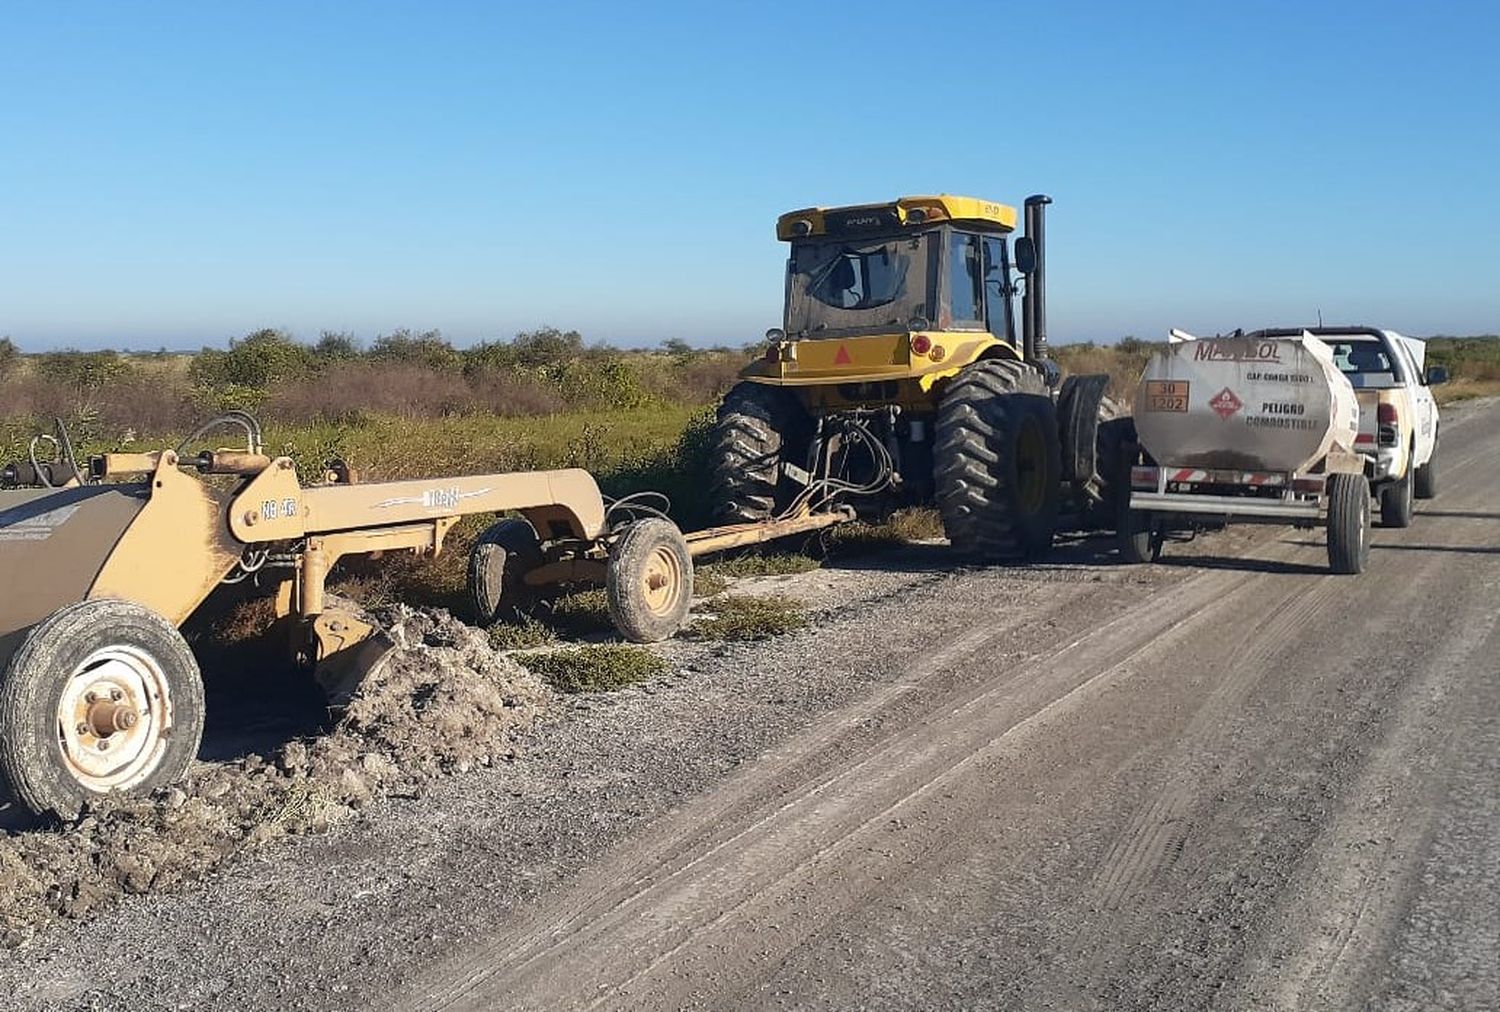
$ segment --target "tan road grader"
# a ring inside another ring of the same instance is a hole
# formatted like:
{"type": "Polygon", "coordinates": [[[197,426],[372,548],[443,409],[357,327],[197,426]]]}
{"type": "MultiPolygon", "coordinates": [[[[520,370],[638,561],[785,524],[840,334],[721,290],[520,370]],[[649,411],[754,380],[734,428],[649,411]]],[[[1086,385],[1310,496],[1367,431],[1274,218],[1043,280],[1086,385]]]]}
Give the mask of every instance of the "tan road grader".
{"type": "Polygon", "coordinates": [[[1032,557],[1047,551],[1058,528],[1114,527],[1121,512],[1118,497],[1129,492],[1125,449],[1134,438],[1129,420],[1105,397],[1106,375],[1062,377],[1046,351],[1044,195],[1025,200],[1025,234],[1010,246],[1018,215],[1013,207],[972,198],[945,195],[902,198],[890,203],[792,211],[778,219],[777,237],[789,243],[783,327],[770,330],[764,358],[750,365],[723,403],[712,439],[713,490],[719,517],[742,523],[781,516],[813,480],[835,485],[863,513],[881,513],[901,504],[936,502],[951,544],[967,556],[985,559],[1032,557]],[[1014,316],[1017,291],[1023,292],[1020,329],[1014,316]]]}
{"type": "Polygon", "coordinates": [[[33,440],[29,457],[0,472],[0,592],[0,776],[15,798],[34,813],[73,816],[91,796],[117,791],[140,793],[182,777],[199,749],[205,701],[199,667],[178,628],[220,587],[253,578],[272,592],[295,657],[327,686],[348,685],[375,668],[392,644],[361,612],[325,592],[330,568],[343,557],[393,552],[437,553],[455,522],[469,514],[504,513],[476,542],[467,567],[474,608],[483,621],[516,611],[547,587],[604,585],[614,623],[625,638],[644,643],[669,637],[685,619],[691,604],[694,556],[829,526],[849,516],[824,493],[809,489],[778,522],[732,524],[686,535],[639,496],[609,502],[587,472],[575,469],[359,484],[336,462],[317,484],[302,485],[291,459],[266,455],[256,420],[237,411],[207,424],[177,448],[147,453],[108,453],[77,462],[64,429],[33,440]],[[208,433],[227,426],[244,431],[244,446],[190,452],[208,433]]]}

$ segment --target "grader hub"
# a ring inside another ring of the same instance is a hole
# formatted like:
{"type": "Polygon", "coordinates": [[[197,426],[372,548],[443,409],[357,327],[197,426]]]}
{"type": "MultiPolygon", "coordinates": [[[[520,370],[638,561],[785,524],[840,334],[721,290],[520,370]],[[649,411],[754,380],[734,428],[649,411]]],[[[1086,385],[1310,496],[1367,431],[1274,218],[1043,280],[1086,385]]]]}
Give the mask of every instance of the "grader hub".
{"type": "Polygon", "coordinates": [[[1128,423],[1104,396],[1107,376],[1063,378],[1047,353],[1045,289],[1045,195],[1027,198],[1024,234],[1011,245],[1019,214],[1010,206],[968,197],[941,195],[902,198],[891,203],[797,210],[778,219],[777,238],[790,243],[783,326],[768,332],[765,356],[745,369],[721,408],[712,443],[715,500],[724,521],[752,522],[773,517],[812,487],[875,515],[908,503],[936,503],[951,541],[963,552],[983,558],[1022,557],[1044,552],[1061,522],[1088,528],[1112,513],[1107,485],[1124,487],[1119,446],[1129,441],[1128,423]]]}
{"type": "Polygon", "coordinates": [[[387,657],[392,642],[361,610],[327,591],[329,575],[342,558],[398,552],[437,554],[457,521],[472,514],[506,514],[477,540],[469,560],[469,594],[484,623],[522,611],[551,585],[604,584],[615,624],[625,638],[644,643],[669,637],[683,622],[691,605],[694,556],[835,524],[848,514],[807,503],[775,522],[684,534],[669,520],[637,502],[607,503],[591,474],[573,469],[354,484],[346,467],[330,467],[323,483],[303,486],[290,458],[265,455],[254,419],[234,412],[199,430],[189,442],[220,424],[244,429],[248,445],[187,455],[185,448],[97,456],[80,467],[68,454],[65,432],[38,439],[56,448],[56,459],[43,463],[34,441],[28,468],[7,468],[10,485],[27,476],[45,487],[0,490],[0,570],[13,577],[0,591],[0,776],[20,802],[34,812],[73,816],[90,797],[117,790],[144,791],[182,776],[197,752],[203,726],[203,686],[198,666],[178,628],[219,586],[253,580],[270,594],[296,660],[314,672],[335,706],[346,703],[360,682],[387,657]]]}

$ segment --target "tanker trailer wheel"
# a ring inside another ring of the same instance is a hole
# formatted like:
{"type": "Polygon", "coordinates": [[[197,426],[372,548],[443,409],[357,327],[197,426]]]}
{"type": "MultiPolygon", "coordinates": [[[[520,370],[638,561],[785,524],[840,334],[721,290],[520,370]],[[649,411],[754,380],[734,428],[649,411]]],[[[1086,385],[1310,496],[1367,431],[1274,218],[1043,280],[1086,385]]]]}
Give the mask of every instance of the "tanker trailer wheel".
{"type": "Polygon", "coordinates": [[[118,599],[90,599],[62,608],[34,627],[13,656],[0,684],[0,770],[19,801],[34,814],[74,818],[87,800],[114,792],[142,794],[183,777],[197,754],[203,731],[204,695],[199,668],[185,640],[171,623],[145,607],[118,599]]]}
{"type": "Polygon", "coordinates": [[[808,424],[806,413],[790,390],[744,381],[731,389],[721,405],[709,438],[710,493],[714,518],[720,523],[739,523],[770,519],[788,505],[800,487],[782,476],[783,460],[802,466],[805,462],[808,424]]]}
{"type": "Polygon", "coordinates": [[[1409,457],[1405,474],[1398,480],[1387,484],[1381,493],[1381,522],[1383,527],[1404,528],[1411,526],[1414,512],[1414,474],[1416,469],[1412,465],[1412,458],[1409,457]]]}
{"type": "Polygon", "coordinates": [[[498,521],[485,530],[475,542],[470,552],[467,581],[468,591],[479,625],[488,626],[499,620],[511,620],[528,611],[536,603],[537,591],[524,583],[524,574],[543,562],[541,546],[536,530],[525,519],[507,518],[498,521]]]}
{"type": "Polygon", "coordinates": [[[1370,551],[1371,499],[1368,483],[1362,475],[1338,473],[1329,477],[1327,528],[1327,546],[1330,569],[1334,574],[1359,574],[1366,568],[1370,551]]]}
{"type": "Polygon", "coordinates": [[[1437,497],[1439,485],[1437,463],[1437,454],[1439,447],[1435,442],[1429,461],[1416,469],[1414,493],[1415,498],[1429,500],[1437,497]]]}
{"type": "Polygon", "coordinates": [[[941,400],[936,426],[935,465],[938,504],[949,540],[960,553],[982,559],[1023,558],[1040,555],[1050,548],[1059,511],[1061,462],[1060,445],[1054,405],[1041,374],[1022,362],[988,359],[969,366],[950,382],[941,400]]]}
{"type": "Polygon", "coordinates": [[[638,643],[657,642],[668,638],[678,630],[687,616],[693,596],[693,564],[686,540],[672,521],[651,518],[630,523],[611,548],[606,574],[606,593],[609,612],[618,631],[628,640],[638,643]]]}

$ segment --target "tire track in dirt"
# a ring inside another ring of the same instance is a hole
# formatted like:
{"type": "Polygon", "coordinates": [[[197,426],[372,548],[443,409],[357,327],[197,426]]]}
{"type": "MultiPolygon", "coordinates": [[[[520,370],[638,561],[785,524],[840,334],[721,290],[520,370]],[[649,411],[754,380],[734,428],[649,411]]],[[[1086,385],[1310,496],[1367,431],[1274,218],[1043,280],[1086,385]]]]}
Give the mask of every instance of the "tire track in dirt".
{"type": "MultiPolygon", "coordinates": [[[[488,982],[507,981],[503,991],[524,1006],[528,997],[543,1006],[564,948],[590,952],[585,970],[575,955],[567,961],[572,974],[593,972],[593,987],[618,996],[688,947],[754,908],[789,900],[813,870],[853,856],[897,811],[911,808],[972,766],[992,761],[1020,735],[1061,707],[1074,706],[1099,681],[1128,674],[1132,658],[1151,648],[1186,615],[1205,620],[1252,597],[1264,577],[1218,571],[1195,577],[1157,600],[1030,662],[1022,672],[956,702],[938,727],[923,724],[785,798],[743,826],[716,826],[714,814],[706,817],[714,842],[700,850],[703,833],[671,834],[694,842],[635,858],[628,888],[609,887],[565,905],[559,917],[506,934],[509,940],[464,963],[453,986],[437,986],[399,1006],[420,1008],[481,1007],[488,982]],[[655,954],[642,966],[638,957],[642,949],[655,954]],[[636,969],[622,976],[621,966],[633,962],[636,969]]],[[[981,655],[1005,631],[974,631],[908,674],[905,682],[919,682],[937,668],[981,655]]],[[[857,711],[863,716],[886,705],[903,690],[893,685],[857,711]]],[[[825,747],[832,728],[786,750],[794,755],[825,747]]],[[[828,915],[825,911],[803,919],[796,932],[782,934],[781,946],[828,915]]],[[[760,776],[788,780],[778,771],[761,771],[760,776]]],[[[1286,555],[1286,546],[1271,546],[1271,555],[1286,555]]]]}

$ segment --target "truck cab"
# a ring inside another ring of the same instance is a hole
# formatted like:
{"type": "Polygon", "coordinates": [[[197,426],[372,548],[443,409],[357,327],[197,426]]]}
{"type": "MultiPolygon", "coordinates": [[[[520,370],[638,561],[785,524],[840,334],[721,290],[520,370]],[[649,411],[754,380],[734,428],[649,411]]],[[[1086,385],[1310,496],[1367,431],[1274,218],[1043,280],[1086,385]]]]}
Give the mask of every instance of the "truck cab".
{"type": "MultiPolygon", "coordinates": [[[[1382,524],[1401,528],[1410,525],[1415,498],[1432,498],[1436,493],[1436,455],[1441,420],[1431,386],[1446,381],[1446,371],[1439,367],[1425,368],[1425,344],[1390,330],[1361,326],[1307,328],[1332,349],[1335,363],[1353,385],[1360,405],[1359,433],[1356,446],[1365,459],[1366,475],[1381,505],[1382,524]]],[[[1288,336],[1295,331],[1269,330],[1256,332],[1256,336],[1288,336]]]]}

